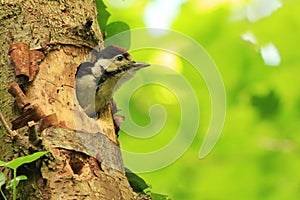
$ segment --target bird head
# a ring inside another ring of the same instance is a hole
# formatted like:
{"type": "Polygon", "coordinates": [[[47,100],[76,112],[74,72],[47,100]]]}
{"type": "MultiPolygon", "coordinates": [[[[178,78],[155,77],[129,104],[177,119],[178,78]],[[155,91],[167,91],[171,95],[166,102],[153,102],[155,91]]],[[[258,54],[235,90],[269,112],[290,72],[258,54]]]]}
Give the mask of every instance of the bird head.
{"type": "Polygon", "coordinates": [[[131,56],[127,51],[120,47],[116,46],[108,46],[99,52],[95,50],[92,52],[93,58],[90,62],[85,62],[80,65],[77,71],[76,76],[76,94],[78,101],[80,105],[89,116],[94,116],[97,114],[99,114],[110,101],[112,97],[114,92],[125,82],[131,78],[137,70],[151,65],[141,62],[135,62],[131,56]]]}
{"type": "Polygon", "coordinates": [[[111,77],[120,78],[129,72],[133,75],[135,71],[145,67],[150,66],[149,64],[141,62],[135,62],[130,54],[124,49],[120,47],[116,46],[107,46],[105,49],[96,53],[96,60],[95,66],[100,66],[102,67],[97,67],[98,71],[100,69],[99,75],[101,75],[100,79],[100,83],[106,79],[111,77]]]}

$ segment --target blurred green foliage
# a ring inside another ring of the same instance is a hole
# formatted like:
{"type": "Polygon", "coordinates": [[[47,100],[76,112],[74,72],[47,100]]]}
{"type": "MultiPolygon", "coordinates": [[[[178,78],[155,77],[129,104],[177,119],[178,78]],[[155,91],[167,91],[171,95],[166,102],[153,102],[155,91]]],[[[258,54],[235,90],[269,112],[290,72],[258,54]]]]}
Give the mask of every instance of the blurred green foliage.
{"type": "MultiPolygon", "coordinates": [[[[204,47],[216,64],[221,74],[225,85],[227,97],[227,113],[226,120],[221,137],[211,153],[201,161],[198,157],[198,153],[209,124],[211,109],[209,94],[201,77],[195,76],[189,76],[189,81],[197,92],[201,114],[198,133],[191,146],[178,160],[168,167],[152,172],[140,174],[146,181],[152,185],[152,191],[168,195],[174,200],[180,199],[230,200],[234,199],[291,200],[299,199],[300,193],[300,160],[299,156],[300,132],[300,91],[298,87],[300,83],[299,75],[300,71],[299,53],[297,49],[300,43],[300,2],[295,0],[288,0],[282,1],[282,7],[277,10],[267,17],[255,22],[250,22],[246,19],[233,19],[233,11],[238,6],[227,3],[217,5],[207,8],[197,0],[190,0],[182,4],[178,15],[170,28],[191,37],[204,47]],[[259,51],[259,46],[272,42],[278,50],[281,57],[281,64],[275,67],[266,65],[259,51]],[[256,37],[257,41],[255,45],[243,40],[240,36],[250,30],[256,37]]],[[[135,152],[146,152],[156,150],[169,143],[176,134],[176,130],[180,121],[180,111],[176,99],[172,93],[164,92],[165,88],[161,88],[156,85],[148,85],[136,91],[131,98],[130,104],[131,118],[139,125],[144,126],[151,122],[149,115],[149,108],[154,104],[161,104],[167,112],[167,121],[162,130],[154,137],[142,139],[129,136],[125,132],[120,132],[120,141],[122,149],[135,152]]],[[[108,10],[112,15],[110,21],[125,21],[132,29],[146,26],[143,18],[146,6],[153,1],[140,1],[127,0],[118,2],[120,7],[115,7],[107,1],[108,10]],[[123,3],[127,5],[121,9],[123,3]]],[[[156,63],[160,61],[157,52],[146,51],[146,53],[132,52],[133,56],[136,60],[156,63]]],[[[181,73],[187,75],[194,74],[193,69],[185,67],[186,62],[180,59],[176,61],[181,73]]],[[[122,104],[122,99],[126,92],[122,87],[120,91],[116,96],[119,107],[126,106],[122,104]]],[[[147,73],[141,71],[133,81],[137,81],[147,77],[147,73]]],[[[166,75],[161,74],[161,79],[166,75]]]]}

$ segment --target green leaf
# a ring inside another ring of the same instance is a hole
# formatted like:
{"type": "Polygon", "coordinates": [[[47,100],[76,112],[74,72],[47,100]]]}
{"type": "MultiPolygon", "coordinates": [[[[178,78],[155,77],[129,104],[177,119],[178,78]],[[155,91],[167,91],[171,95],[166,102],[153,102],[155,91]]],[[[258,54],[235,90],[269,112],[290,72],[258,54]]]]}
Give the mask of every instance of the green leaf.
{"type": "Polygon", "coordinates": [[[104,4],[102,0],[96,0],[96,4],[98,15],[98,23],[100,27],[101,31],[105,32],[106,30],[106,25],[108,20],[111,15],[110,14],[106,9],[107,8],[105,4],[104,4]]]}
{"type": "Polygon", "coordinates": [[[4,173],[1,172],[0,175],[0,187],[4,185],[6,181],[6,177],[5,177],[4,173]]]}
{"type": "Polygon", "coordinates": [[[17,176],[16,179],[16,180],[20,181],[23,180],[27,180],[28,179],[26,175],[19,175],[21,176],[17,176]]]}
{"type": "Polygon", "coordinates": [[[149,185],[140,177],[132,172],[128,169],[126,169],[126,173],[125,173],[127,178],[130,185],[133,189],[135,192],[140,193],[144,193],[144,189],[149,188],[149,185]]]}
{"type": "Polygon", "coordinates": [[[9,181],[8,181],[5,187],[7,189],[13,188],[13,183],[15,183],[15,180],[13,179],[9,181]]]}
{"type": "Polygon", "coordinates": [[[169,200],[168,196],[166,195],[165,195],[154,193],[151,192],[151,195],[150,195],[152,199],[153,200],[169,200]]]}
{"type": "Polygon", "coordinates": [[[6,162],[0,161],[0,165],[1,167],[4,166],[4,167],[8,164],[6,162]]]}
{"type": "Polygon", "coordinates": [[[25,180],[27,180],[27,176],[23,175],[19,175],[21,176],[17,176],[16,179],[13,179],[9,181],[8,182],[6,186],[6,189],[13,188],[13,186],[17,187],[18,186],[20,181],[25,180]]]}
{"type": "Polygon", "coordinates": [[[131,40],[130,28],[128,24],[125,23],[120,21],[115,21],[117,22],[113,22],[107,25],[106,30],[106,38],[104,42],[106,46],[111,45],[117,45],[122,47],[127,50],[130,48],[131,40]]]}
{"type": "Polygon", "coordinates": [[[14,188],[17,187],[20,181],[20,180],[13,179],[9,181],[8,181],[6,185],[6,189],[14,188]]]}
{"type": "Polygon", "coordinates": [[[24,157],[19,157],[7,163],[6,164],[5,166],[14,170],[15,170],[20,166],[26,163],[29,163],[34,161],[38,159],[47,153],[49,152],[47,151],[43,151],[41,152],[37,152],[31,155],[23,156],[24,157]]]}

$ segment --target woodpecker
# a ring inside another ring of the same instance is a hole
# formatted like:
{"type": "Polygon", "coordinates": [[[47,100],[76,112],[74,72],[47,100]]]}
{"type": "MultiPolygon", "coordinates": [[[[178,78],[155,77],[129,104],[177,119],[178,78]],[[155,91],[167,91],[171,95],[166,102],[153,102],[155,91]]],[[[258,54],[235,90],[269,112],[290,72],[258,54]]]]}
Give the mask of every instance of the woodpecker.
{"type": "Polygon", "coordinates": [[[129,53],[124,49],[120,47],[116,46],[108,46],[101,51],[93,50],[92,55],[93,53],[94,58],[92,62],[84,62],[78,67],[76,75],[76,96],[78,101],[80,105],[88,116],[94,118],[99,117],[104,108],[109,104],[114,92],[125,82],[131,78],[140,69],[151,65],[143,62],[135,62],[129,53]]]}

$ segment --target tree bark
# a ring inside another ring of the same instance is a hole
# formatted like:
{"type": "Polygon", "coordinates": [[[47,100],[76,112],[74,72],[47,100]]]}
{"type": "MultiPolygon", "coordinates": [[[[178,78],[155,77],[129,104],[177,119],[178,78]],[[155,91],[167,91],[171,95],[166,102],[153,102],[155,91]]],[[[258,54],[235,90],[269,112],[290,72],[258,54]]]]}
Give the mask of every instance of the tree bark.
{"type": "Polygon", "coordinates": [[[97,15],[94,0],[62,0],[58,1],[48,0],[12,0],[8,2],[2,1],[0,8],[0,100],[1,111],[6,119],[13,122],[13,127],[18,128],[18,135],[11,135],[0,125],[0,160],[8,161],[19,156],[30,154],[36,151],[46,150],[50,152],[43,161],[23,166],[17,173],[27,175],[29,179],[18,186],[18,199],[24,199],[124,199],[135,199],[136,195],[132,190],[126,178],[120,150],[113,123],[110,107],[99,120],[90,119],[84,113],[76,101],[74,86],[77,67],[84,61],[89,52],[103,41],[97,21],[97,15]],[[29,65],[29,77],[21,70],[26,69],[29,65]],[[34,53],[40,55],[39,59],[34,57],[34,53]],[[22,88],[22,92],[17,93],[18,87],[22,88]],[[15,99],[8,93],[9,88],[15,99]],[[20,108],[16,110],[15,101],[20,108]],[[16,67],[25,64],[20,67],[21,72],[16,67]],[[24,58],[29,56],[29,61],[24,58]],[[25,92],[25,97],[20,94],[25,92]]]}

